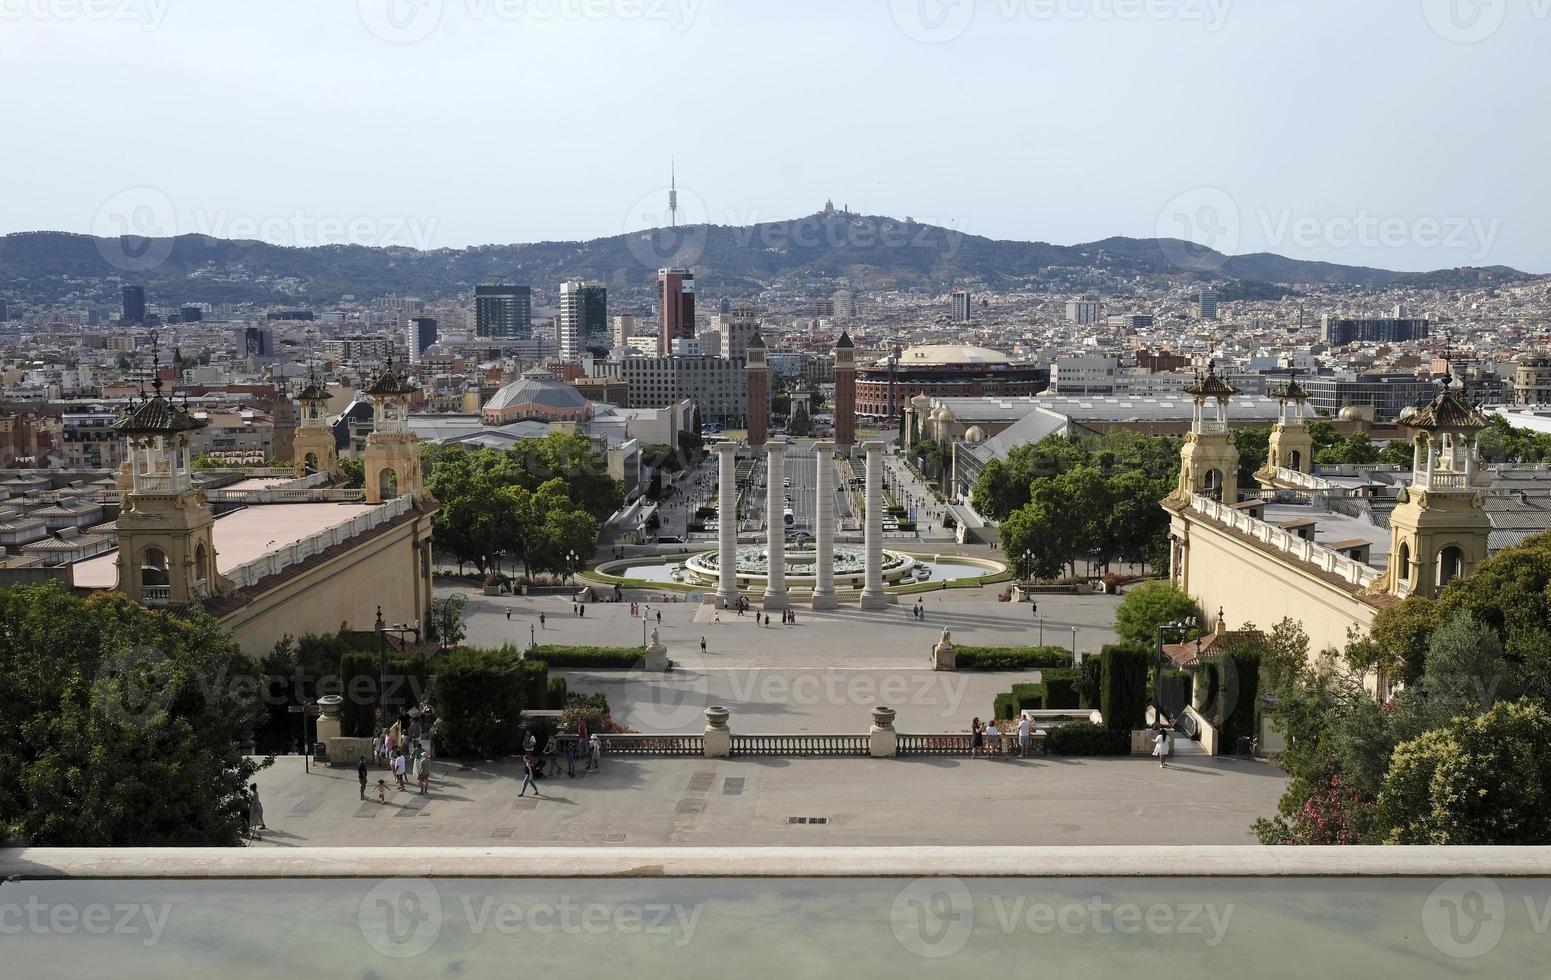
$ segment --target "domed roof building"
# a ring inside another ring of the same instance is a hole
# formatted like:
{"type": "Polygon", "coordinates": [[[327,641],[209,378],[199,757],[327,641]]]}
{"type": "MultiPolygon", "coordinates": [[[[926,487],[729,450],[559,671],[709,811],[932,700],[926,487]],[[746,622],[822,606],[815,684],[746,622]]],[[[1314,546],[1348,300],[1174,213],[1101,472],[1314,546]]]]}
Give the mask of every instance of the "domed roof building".
{"type": "Polygon", "coordinates": [[[575,387],[556,378],[548,372],[541,369],[534,369],[524,373],[517,381],[503,387],[485,405],[481,413],[483,422],[488,425],[501,425],[524,420],[562,421],[585,421],[590,415],[590,404],[585,396],[575,387]]]}
{"type": "Polygon", "coordinates": [[[958,397],[1024,397],[1038,394],[1048,387],[1049,372],[1031,363],[1015,361],[1006,354],[989,348],[962,344],[943,344],[911,347],[859,365],[857,381],[857,411],[860,415],[879,418],[894,418],[908,407],[917,407],[914,400],[922,396],[931,399],[958,397]]]}

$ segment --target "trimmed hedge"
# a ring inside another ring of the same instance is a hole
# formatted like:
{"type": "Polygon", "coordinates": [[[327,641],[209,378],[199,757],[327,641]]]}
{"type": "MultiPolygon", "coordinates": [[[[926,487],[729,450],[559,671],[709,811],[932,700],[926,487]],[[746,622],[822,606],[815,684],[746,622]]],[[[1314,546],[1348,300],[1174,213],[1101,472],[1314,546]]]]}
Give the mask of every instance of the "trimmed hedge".
{"type": "Polygon", "coordinates": [[[1259,686],[1260,656],[1256,651],[1235,651],[1206,661],[1206,667],[1214,696],[1207,706],[1207,716],[1220,731],[1222,748],[1227,752],[1236,752],[1240,737],[1255,738],[1258,731],[1257,718],[1259,686]]]}
{"type": "Polygon", "coordinates": [[[557,676],[549,678],[546,705],[549,710],[562,710],[568,705],[568,690],[567,683],[564,677],[557,676]]]}
{"type": "Polygon", "coordinates": [[[1148,702],[1147,694],[1150,657],[1146,652],[1122,646],[1108,645],[1100,652],[1101,673],[1100,696],[1100,710],[1106,727],[1117,732],[1128,732],[1144,724],[1148,702]]]}
{"type": "Polygon", "coordinates": [[[520,717],[532,672],[524,669],[521,652],[509,645],[496,650],[460,648],[450,652],[439,661],[434,694],[439,717],[431,729],[436,755],[469,758],[489,758],[521,751],[520,717]]]}
{"type": "Polygon", "coordinates": [[[634,669],[639,667],[644,658],[644,649],[636,647],[563,646],[539,646],[527,656],[530,660],[542,662],[551,668],[634,669]]]}
{"type": "Polygon", "coordinates": [[[1067,756],[1124,756],[1130,754],[1130,735],[1128,731],[1117,730],[1088,722],[1072,722],[1051,729],[1046,740],[1047,750],[1053,754],[1067,756]]]}
{"type": "Polygon", "coordinates": [[[548,666],[546,662],[530,659],[523,659],[520,666],[524,679],[524,705],[535,709],[547,705],[548,693],[548,666]]]}
{"type": "Polygon", "coordinates": [[[1001,671],[1072,668],[1072,656],[1068,649],[1054,646],[1038,647],[985,647],[961,646],[956,648],[956,665],[959,670],[1001,671]]]}
{"type": "MultiPolygon", "coordinates": [[[[344,698],[341,708],[341,733],[346,737],[368,737],[376,733],[378,708],[382,698],[379,689],[379,673],[383,666],[378,654],[364,651],[353,651],[340,654],[339,673],[342,689],[338,691],[344,698]]],[[[390,708],[410,707],[430,690],[423,658],[399,654],[388,658],[386,665],[386,693],[390,708]]]]}
{"type": "Polygon", "coordinates": [[[1017,717],[1022,710],[1054,710],[1075,709],[1083,707],[1078,690],[1082,672],[1076,668],[1042,669],[1043,682],[1014,684],[1010,692],[998,695],[995,700],[993,714],[999,720],[1010,720],[1017,717]]]}

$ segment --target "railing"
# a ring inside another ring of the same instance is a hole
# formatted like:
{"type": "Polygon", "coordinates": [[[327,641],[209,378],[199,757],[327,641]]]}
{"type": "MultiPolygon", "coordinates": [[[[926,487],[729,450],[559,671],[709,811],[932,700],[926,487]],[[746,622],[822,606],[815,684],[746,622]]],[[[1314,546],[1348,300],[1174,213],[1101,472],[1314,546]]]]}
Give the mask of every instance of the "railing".
{"type": "Polygon", "coordinates": [[[1311,490],[1328,491],[1335,489],[1333,484],[1329,481],[1300,471],[1284,467],[1280,467],[1275,471],[1278,482],[1311,490]]]}
{"type": "Polygon", "coordinates": [[[1226,434],[1229,430],[1229,426],[1226,421],[1218,420],[1204,420],[1197,426],[1197,431],[1204,434],[1226,434]]]}
{"type": "Polygon", "coordinates": [[[1472,489],[1469,474],[1457,472],[1443,472],[1435,471],[1430,474],[1425,471],[1415,474],[1414,483],[1418,489],[1434,492],[1441,491],[1460,491],[1472,489]]]}
{"type": "Polygon", "coordinates": [[[1284,529],[1254,518],[1245,513],[1200,494],[1193,496],[1192,508],[1198,513],[1214,522],[1244,534],[1292,557],[1335,575],[1361,588],[1369,587],[1380,575],[1376,569],[1293,534],[1284,529]]]}
{"type": "MultiPolygon", "coordinates": [[[[704,757],[704,736],[700,734],[675,735],[602,734],[599,738],[603,754],[620,755],[670,757],[704,757]]],[[[567,741],[574,741],[575,737],[561,737],[560,751],[565,752],[567,741]]]]}
{"type": "Polygon", "coordinates": [[[286,487],[255,490],[206,490],[206,499],[213,503],[252,504],[299,503],[359,503],[365,500],[364,490],[337,488],[292,488],[286,487]]]}
{"type": "Polygon", "coordinates": [[[870,739],[868,735],[813,734],[748,735],[733,734],[731,738],[731,751],[733,755],[798,756],[864,756],[870,754],[870,739]]]}
{"type": "Polygon", "coordinates": [[[971,736],[967,732],[953,734],[923,735],[899,734],[897,741],[897,753],[901,756],[918,755],[968,755],[971,745],[971,736]]]}
{"type": "Polygon", "coordinates": [[[140,593],[142,604],[157,605],[171,603],[171,586],[142,586],[140,593]]]}
{"type": "Polygon", "coordinates": [[[240,589],[252,586],[262,579],[279,573],[284,569],[301,563],[333,546],[346,542],[407,513],[413,506],[413,497],[403,496],[376,507],[346,522],[326,529],[233,569],[225,575],[240,589]]]}
{"type": "Polygon", "coordinates": [[[160,494],[172,494],[179,493],[188,488],[188,481],[168,475],[152,475],[136,474],[134,478],[133,491],[137,493],[160,494]]]}

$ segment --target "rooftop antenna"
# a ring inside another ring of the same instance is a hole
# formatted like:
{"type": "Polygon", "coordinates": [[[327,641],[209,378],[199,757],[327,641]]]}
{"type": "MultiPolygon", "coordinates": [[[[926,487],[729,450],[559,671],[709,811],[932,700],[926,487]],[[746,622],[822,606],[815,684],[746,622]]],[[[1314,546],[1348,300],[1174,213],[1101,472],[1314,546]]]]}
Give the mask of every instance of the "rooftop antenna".
{"type": "Polygon", "coordinates": [[[669,199],[670,227],[677,227],[678,201],[676,186],[676,158],[670,158],[670,194],[669,199]]]}

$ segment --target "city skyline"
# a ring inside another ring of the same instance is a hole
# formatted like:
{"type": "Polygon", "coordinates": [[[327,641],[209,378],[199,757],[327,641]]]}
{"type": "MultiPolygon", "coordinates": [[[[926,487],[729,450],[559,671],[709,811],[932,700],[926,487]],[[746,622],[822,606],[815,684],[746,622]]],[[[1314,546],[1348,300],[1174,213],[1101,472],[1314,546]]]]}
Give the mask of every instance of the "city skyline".
{"type": "Polygon", "coordinates": [[[809,214],[824,200],[1003,240],[1086,243],[1112,236],[1191,238],[1233,255],[1260,252],[1410,272],[1482,264],[1551,272],[1544,203],[1525,197],[1548,137],[1479,100],[1479,91],[1538,91],[1548,71],[1534,57],[1551,25],[1534,6],[1461,28],[1419,3],[1379,12],[1319,1],[1292,11],[1205,0],[1144,6],[1155,14],[1079,12],[1057,3],[952,4],[876,3],[840,9],[805,1],[779,14],[710,2],[576,7],[444,2],[389,20],[372,0],[333,11],[284,1],[261,17],[239,10],[187,10],[131,0],[141,20],[27,14],[8,23],[17,42],[0,74],[16,90],[42,66],[114,88],[135,113],[36,87],[11,119],[15,140],[34,149],[13,161],[13,180],[29,189],[0,225],[0,231],[199,233],[288,244],[373,244],[438,248],[494,243],[586,240],[667,225],[671,161],[676,158],[680,223],[748,224],[809,214]],[[454,152],[432,167],[369,166],[350,148],[398,135],[454,150],[512,92],[526,124],[507,133],[479,128],[484,166],[466,166],[454,152]],[[210,167],[207,154],[141,153],[94,165],[100,147],[145,145],[192,128],[208,146],[253,146],[210,167]],[[559,132],[564,154],[520,154],[521,145],[536,132],[559,132]],[[848,54],[810,72],[806,47],[815,35],[848,54]],[[973,155],[935,134],[944,120],[981,137],[973,155]],[[1438,70],[1398,72],[1385,50],[1408,50],[1438,70]],[[642,102],[676,108],[683,125],[649,126],[642,102]],[[579,102],[598,106],[599,125],[577,128],[561,123],[579,102]],[[1277,61],[1264,56],[1301,39],[1320,56],[1277,61]],[[580,78],[562,67],[584,50],[605,68],[580,78]],[[60,131],[48,123],[66,113],[76,124],[60,131]],[[332,153],[280,154],[301,145],[332,153]],[[799,119],[802,139],[780,138],[799,119]]]}

